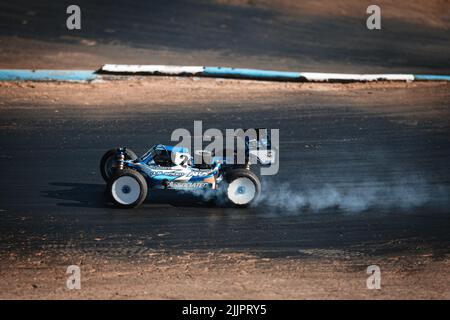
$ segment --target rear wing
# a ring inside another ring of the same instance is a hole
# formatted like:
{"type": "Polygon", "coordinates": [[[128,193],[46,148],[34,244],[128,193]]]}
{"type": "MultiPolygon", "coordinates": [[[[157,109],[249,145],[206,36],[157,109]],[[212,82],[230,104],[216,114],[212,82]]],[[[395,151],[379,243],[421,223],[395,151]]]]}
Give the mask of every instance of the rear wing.
{"type": "Polygon", "coordinates": [[[277,150],[273,149],[272,140],[272,131],[266,128],[256,128],[256,137],[251,137],[245,136],[246,155],[250,163],[257,163],[263,165],[269,165],[275,162],[277,154],[277,150]]]}
{"type": "Polygon", "coordinates": [[[222,150],[201,150],[195,151],[195,156],[201,157],[207,163],[211,163],[214,161],[220,161],[224,164],[230,165],[237,164],[251,164],[270,165],[276,163],[278,156],[278,150],[277,150],[279,138],[278,134],[278,130],[262,128],[250,129],[236,129],[229,132],[227,128],[227,137],[226,135],[227,146],[222,150]],[[272,134],[276,134],[275,140],[276,144],[272,143],[272,134]],[[233,141],[233,148],[228,146],[228,141],[233,141]]]}

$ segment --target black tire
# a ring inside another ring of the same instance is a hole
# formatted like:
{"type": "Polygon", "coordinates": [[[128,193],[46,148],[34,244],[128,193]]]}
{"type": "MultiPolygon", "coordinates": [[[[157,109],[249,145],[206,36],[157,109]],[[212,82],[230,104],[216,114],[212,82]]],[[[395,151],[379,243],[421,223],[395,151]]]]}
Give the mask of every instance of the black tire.
{"type": "MultiPolygon", "coordinates": [[[[117,149],[111,149],[105,153],[101,159],[100,164],[100,171],[103,178],[106,182],[107,182],[112,175],[113,174],[112,161],[113,161],[117,151],[117,149]]],[[[137,159],[137,156],[132,150],[128,149],[126,150],[125,159],[128,160],[133,160],[137,159]]]]}
{"type": "Polygon", "coordinates": [[[261,184],[260,180],[256,174],[249,170],[240,168],[238,169],[233,169],[229,170],[226,174],[226,184],[223,190],[224,194],[228,201],[232,206],[239,207],[247,207],[256,201],[259,196],[261,192],[261,184]],[[237,202],[230,198],[229,190],[231,183],[240,178],[246,178],[252,182],[254,187],[254,195],[252,199],[248,202],[244,203],[237,202]]]}
{"type": "Polygon", "coordinates": [[[134,208],[142,204],[146,198],[148,189],[146,180],[140,173],[134,170],[130,169],[126,169],[116,172],[109,180],[107,186],[107,193],[112,202],[118,207],[126,209],[130,208],[134,208]],[[127,188],[128,192],[124,191],[124,188],[127,188]],[[125,179],[124,177],[128,177],[132,179],[125,179]],[[127,197],[130,201],[126,201],[127,197]],[[135,189],[137,187],[140,189],[135,189]],[[136,183],[131,182],[135,181],[136,183]]]}

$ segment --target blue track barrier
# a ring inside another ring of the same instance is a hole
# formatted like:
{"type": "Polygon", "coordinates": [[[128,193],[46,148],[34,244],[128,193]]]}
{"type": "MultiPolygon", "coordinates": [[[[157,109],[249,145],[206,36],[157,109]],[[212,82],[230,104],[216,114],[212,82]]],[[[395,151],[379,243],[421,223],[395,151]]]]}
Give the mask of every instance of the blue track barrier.
{"type": "Polygon", "coordinates": [[[86,81],[93,80],[97,78],[97,76],[94,71],[84,70],[21,70],[19,69],[15,70],[0,70],[0,81],[67,81],[86,81]]]}

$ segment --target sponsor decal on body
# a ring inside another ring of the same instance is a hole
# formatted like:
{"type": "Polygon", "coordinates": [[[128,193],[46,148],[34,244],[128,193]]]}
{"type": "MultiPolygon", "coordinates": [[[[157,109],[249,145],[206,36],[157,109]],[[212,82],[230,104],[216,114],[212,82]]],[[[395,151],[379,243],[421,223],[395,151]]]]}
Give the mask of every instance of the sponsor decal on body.
{"type": "Polygon", "coordinates": [[[212,184],[207,182],[184,182],[170,181],[167,186],[168,188],[179,189],[197,189],[208,188],[212,188],[212,184]]]}

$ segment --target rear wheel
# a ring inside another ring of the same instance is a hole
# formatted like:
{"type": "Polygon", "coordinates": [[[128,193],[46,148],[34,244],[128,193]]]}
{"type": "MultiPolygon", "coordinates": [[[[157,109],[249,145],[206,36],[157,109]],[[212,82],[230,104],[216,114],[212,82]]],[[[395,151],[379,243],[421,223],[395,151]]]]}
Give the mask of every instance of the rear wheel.
{"type": "Polygon", "coordinates": [[[259,179],[256,174],[249,170],[245,169],[234,169],[228,173],[226,179],[228,183],[225,190],[225,193],[230,203],[235,206],[240,207],[247,207],[257,199],[261,191],[261,184],[259,179]]]}
{"type": "Polygon", "coordinates": [[[145,199],[147,195],[147,184],[144,177],[139,173],[130,169],[125,169],[117,172],[108,180],[107,191],[113,202],[117,206],[121,208],[133,208],[139,206],[145,199]]]}
{"type": "MultiPolygon", "coordinates": [[[[117,149],[111,149],[104,154],[100,162],[100,171],[103,178],[106,182],[111,177],[114,172],[115,157],[117,152],[117,149]]],[[[131,150],[127,148],[125,155],[125,159],[128,160],[133,160],[137,159],[137,155],[131,150]]]]}

